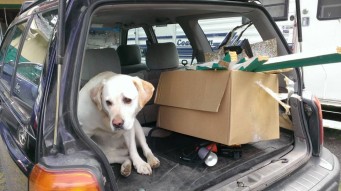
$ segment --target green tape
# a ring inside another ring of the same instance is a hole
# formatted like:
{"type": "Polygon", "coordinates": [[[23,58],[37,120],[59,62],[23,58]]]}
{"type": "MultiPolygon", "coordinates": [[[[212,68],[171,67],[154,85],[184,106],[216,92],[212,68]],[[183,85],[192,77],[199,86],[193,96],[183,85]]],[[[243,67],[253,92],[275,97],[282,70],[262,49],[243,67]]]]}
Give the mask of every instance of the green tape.
{"type": "Polygon", "coordinates": [[[229,53],[227,53],[223,59],[225,62],[231,62],[231,57],[229,53]]]}
{"type": "Polygon", "coordinates": [[[308,66],[318,65],[334,63],[341,62],[341,54],[337,53],[332,53],[334,54],[330,54],[315,56],[304,58],[297,59],[278,62],[261,65],[255,69],[254,68],[254,72],[260,72],[274,70],[290,68],[294,68],[308,66]]]}
{"type": "Polygon", "coordinates": [[[249,71],[251,72],[258,68],[264,63],[268,60],[259,61],[258,59],[256,59],[248,65],[244,70],[245,71],[249,71]]]}
{"type": "Polygon", "coordinates": [[[238,64],[244,63],[246,61],[245,57],[241,58],[237,63],[238,64]]]}
{"type": "Polygon", "coordinates": [[[212,67],[204,66],[198,66],[197,65],[196,70],[227,70],[227,68],[225,67],[220,66],[218,63],[213,63],[212,67]]]}
{"type": "Polygon", "coordinates": [[[20,9],[21,8],[21,4],[0,4],[0,8],[13,9],[20,9]]]}

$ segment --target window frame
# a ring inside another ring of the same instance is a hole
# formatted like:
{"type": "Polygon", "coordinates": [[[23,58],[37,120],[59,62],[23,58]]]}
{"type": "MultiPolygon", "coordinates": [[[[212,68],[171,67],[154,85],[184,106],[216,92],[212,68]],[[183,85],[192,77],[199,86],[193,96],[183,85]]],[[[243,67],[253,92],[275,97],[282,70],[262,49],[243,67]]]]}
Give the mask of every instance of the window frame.
{"type": "MultiPolygon", "coordinates": [[[[36,12],[30,15],[30,22],[26,27],[24,39],[20,39],[23,40],[22,42],[20,51],[18,51],[17,59],[18,59],[16,63],[14,77],[12,77],[13,82],[13,86],[11,88],[11,97],[16,100],[17,100],[18,103],[25,108],[27,108],[27,111],[31,111],[33,109],[34,105],[35,104],[31,105],[23,100],[23,99],[16,95],[15,95],[14,91],[15,85],[17,78],[18,68],[20,64],[19,59],[21,55],[23,47],[24,47],[27,35],[28,35],[28,32],[34,19],[37,15],[51,12],[56,11],[56,16],[58,16],[57,9],[54,8],[45,10],[37,12],[36,12]]],[[[42,63],[42,65],[40,77],[40,79],[43,74],[44,76],[44,68],[48,66],[45,65],[47,65],[46,63],[48,55],[48,50],[46,50],[46,52],[44,60],[42,63]]],[[[50,38],[48,42],[48,47],[51,42],[52,38],[51,38],[50,38]]],[[[29,80],[30,83],[34,83],[33,81],[29,80]]],[[[40,81],[37,85],[37,87],[40,85],[40,81]]],[[[57,25],[57,23],[56,23],[54,27],[58,26],[57,25]]],[[[49,34],[51,35],[49,36],[52,37],[53,34],[49,34]]],[[[54,29],[53,28],[52,33],[53,33],[54,29]]]]}
{"type": "MultiPolygon", "coordinates": [[[[31,15],[19,20],[11,25],[8,29],[8,31],[11,30],[11,40],[10,42],[6,41],[7,43],[6,51],[3,59],[6,59],[8,47],[9,43],[12,42],[13,39],[12,39],[14,31],[18,25],[22,24],[22,23],[26,22],[26,25],[21,37],[18,48],[16,56],[14,62],[14,68],[13,73],[11,77],[11,79],[9,83],[10,84],[8,88],[4,83],[0,82],[3,87],[8,91],[11,97],[13,96],[13,92],[15,81],[15,76],[17,69],[17,64],[19,60],[19,53],[21,53],[23,45],[23,43],[26,38],[28,30],[28,26],[31,24],[33,16],[32,18],[31,15]]],[[[1,71],[0,78],[4,77],[3,76],[3,71],[4,65],[3,63],[1,67],[1,71]]]]}
{"type": "MultiPolygon", "coordinates": [[[[14,68],[13,72],[9,86],[5,85],[4,83],[0,81],[0,86],[2,86],[3,91],[6,91],[11,99],[19,104],[23,109],[29,113],[31,113],[33,109],[33,105],[30,105],[24,101],[14,93],[15,84],[17,77],[17,71],[22,50],[29,30],[33,20],[36,15],[56,11],[56,8],[52,8],[40,11],[39,11],[26,16],[20,19],[15,21],[9,26],[2,43],[0,49],[5,45],[7,46],[6,49],[5,53],[2,60],[1,61],[0,78],[4,77],[3,76],[3,71],[4,65],[2,61],[6,58],[8,45],[12,40],[13,34],[17,26],[25,22],[26,22],[26,25],[24,31],[20,40],[17,53],[15,59],[14,64],[14,68]]],[[[41,75],[43,75],[44,67],[46,67],[47,56],[46,56],[44,61],[41,75]]],[[[48,51],[47,49],[46,55],[48,55],[48,51]]],[[[48,45],[50,42],[49,40],[48,45]]]]}

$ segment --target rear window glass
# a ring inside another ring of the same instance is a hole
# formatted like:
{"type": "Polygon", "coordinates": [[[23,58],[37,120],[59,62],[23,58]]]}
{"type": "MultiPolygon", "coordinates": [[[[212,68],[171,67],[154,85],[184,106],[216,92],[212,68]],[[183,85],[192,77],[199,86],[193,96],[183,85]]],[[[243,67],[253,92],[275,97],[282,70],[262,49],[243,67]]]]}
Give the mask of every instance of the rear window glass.
{"type": "Polygon", "coordinates": [[[147,40],[147,36],[143,28],[141,27],[137,28],[129,29],[128,31],[127,44],[130,45],[138,45],[141,51],[141,62],[144,63],[145,63],[145,55],[147,48],[146,42],[147,40]]]}
{"type": "Polygon", "coordinates": [[[120,27],[106,27],[102,25],[98,24],[92,24],[90,29],[88,38],[87,43],[87,48],[90,49],[112,48],[116,48],[120,45],[121,41],[120,37],[121,35],[121,31],[120,27]]]}
{"type": "MultiPolygon", "coordinates": [[[[240,26],[243,24],[243,18],[241,17],[230,17],[228,18],[223,18],[209,19],[199,20],[198,22],[200,26],[205,34],[213,50],[217,50],[218,47],[228,33],[234,29],[235,27],[240,26]]],[[[246,29],[242,34],[242,36],[241,37],[241,32],[246,28],[244,27],[243,27],[237,30],[234,37],[230,38],[232,39],[230,43],[227,45],[237,45],[240,41],[247,38],[250,44],[262,41],[262,39],[258,32],[254,26],[255,25],[252,25],[246,29]],[[238,37],[240,37],[238,42],[238,37]]]]}
{"type": "MultiPolygon", "coordinates": [[[[179,24],[167,24],[169,25],[155,26],[153,27],[155,32],[156,37],[159,43],[171,42],[175,44],[177,48],[180,60],[182,63],[182,60],[187,60],[188,62],[192,62],[192,54],[193,50],[189,40],[188,39],[183,30],[179,24]]],[[[193,63],[197,62],[193,59],[193,63]]]]}

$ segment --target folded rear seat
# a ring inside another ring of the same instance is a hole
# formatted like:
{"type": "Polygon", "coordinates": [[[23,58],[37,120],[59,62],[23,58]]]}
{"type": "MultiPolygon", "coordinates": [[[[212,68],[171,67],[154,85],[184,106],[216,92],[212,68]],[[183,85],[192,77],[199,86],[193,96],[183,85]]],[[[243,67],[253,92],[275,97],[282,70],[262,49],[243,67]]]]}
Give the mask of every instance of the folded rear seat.
{"type": "Polygon", "coordinates": [[[146,56],[146,63],[149,70],[141,71],[130,75],[139,77],[153,84],[155,88],[154,94],[152,98],[138,114],[137,117],[141,124],[146,124],[155,122],[157,118],[158,106],[154,104],[154,100],[160,76],[162,72],[167,71],[181,69],[179,66],[179,56],[176,47],[174,43],[159,43],[155,44],[151,44],[147,49],[146,56]]]}
{"type": "Polygon", "coordinates": [[[107,48],[103,49],[87,49],[85,54],[82,72],[81,81],[81,87],[82,87],[93,77],[101,72],[110,71],[117,73],[121,73],[121,67],[119,58],[115,49],[111,48],[107,48]]]}
{"type": "Polygon", "coordinates": [[[121,66],[122,72],[123,74],[127,74],[136,72],[148,69],[146,65],[146,64],[141,63],[141,54],[140,49],[138,45],[121,45],[117,48],[117,52],[120,59],[121,66]]]}

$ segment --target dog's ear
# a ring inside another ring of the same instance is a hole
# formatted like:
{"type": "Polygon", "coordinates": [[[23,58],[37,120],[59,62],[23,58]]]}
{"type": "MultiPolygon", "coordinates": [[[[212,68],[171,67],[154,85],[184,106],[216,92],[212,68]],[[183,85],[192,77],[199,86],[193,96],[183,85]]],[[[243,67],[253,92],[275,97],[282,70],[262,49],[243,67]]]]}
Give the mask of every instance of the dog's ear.
{"type": "Polygon", "coordinates": [[[152,84],[137,77],[133,77],[133,82],[137,89],[139,94],[139,105],[141,108],[152,98],[154,90],[154,86],[152,84]]]}
{"type": "Polygon", "coordinates": [[[90,96],[93,102],[96,104],[97,107],[101,112],[102,108],[102,91],[105,81],[104,81],[102,82],[101,82],[90,90],[90,96]]]}

